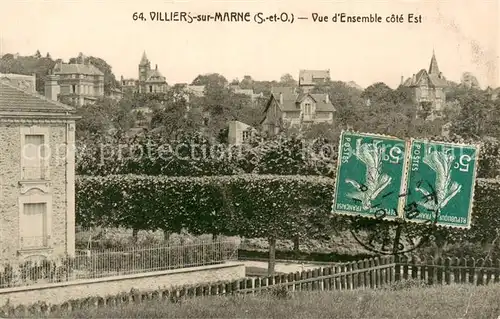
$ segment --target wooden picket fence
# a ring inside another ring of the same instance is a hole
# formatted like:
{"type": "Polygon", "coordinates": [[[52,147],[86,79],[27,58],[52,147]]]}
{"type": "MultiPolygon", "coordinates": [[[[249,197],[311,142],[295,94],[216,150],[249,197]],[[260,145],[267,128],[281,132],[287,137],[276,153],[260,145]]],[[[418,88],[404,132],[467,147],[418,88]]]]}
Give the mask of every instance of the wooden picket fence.
{"type": "Polygon", "coordinates": [[[395,280],[398,281],[402,279],[407,280],[409,279],[420,280],[430,285],[460,283],[464,284],[483,285],[500,282],[500,259],[493,260],[489,258],[484,259],[464,258],[435,258],[430,257],[421,259],[401,257],[395,265],[395,280]]]}
{"type": "Polygon", "coordinates": [[[342,263],[305,271],[264,277],[245,278],[227,282],[217,282],[144,292],[136,291],[125,292],[114,296],[98,297],[91,297],[68,301],[57,305],[48,305],[41,303],[28,306],[8,307],[0,307],[0,316],[23,316],[27,314],[48,314],[71,310],[118,306],[130,303],[141,303],[148,300],[169,300],[175,302],[180,299],[194,297],[239,294],[253,294],[276,289],[278,294],[281,289],[291,292],[301,291],[340,290],[351,290],[361,288],[378,288],[409,279],[424,281],[429,285],[460,283],[479,285],[500,282],[500,260],[483,259],[447,258],[427,258],[423,259],[388,256],[361,260],[354,262],[342,263]]]}

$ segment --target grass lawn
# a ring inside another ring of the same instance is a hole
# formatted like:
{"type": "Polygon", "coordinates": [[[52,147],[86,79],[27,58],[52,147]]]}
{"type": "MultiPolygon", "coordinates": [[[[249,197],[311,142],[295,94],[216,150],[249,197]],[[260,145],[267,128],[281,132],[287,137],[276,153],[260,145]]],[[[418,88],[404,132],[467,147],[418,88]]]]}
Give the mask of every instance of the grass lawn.
{"type": "Polygon", "coordinates": [[[500,314],[500,285],[493,284],[481,287],[462,285],[457,285],[391,290],[386,289],[372,290],[311,292],[302,292],[279,298],[276,294],[197,298],[185,300],[174,303],[163,301],[148,301],[141,304],[126,305],[116,308],[106,308],[80,311],[69,313],[52,314],[51,317],[66,318],[288,318],[340,318],[399,318],[446,319],[475,318],[482,319],[497,318],[500,314]]]}

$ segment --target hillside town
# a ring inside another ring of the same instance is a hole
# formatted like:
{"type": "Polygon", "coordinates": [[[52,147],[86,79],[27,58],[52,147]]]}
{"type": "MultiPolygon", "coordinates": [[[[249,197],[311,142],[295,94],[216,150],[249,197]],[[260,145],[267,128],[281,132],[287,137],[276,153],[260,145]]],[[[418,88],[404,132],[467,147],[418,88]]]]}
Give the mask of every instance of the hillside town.
{"type": "MultiPolygon", "coordinates": [[[[61,316],[91,309],[123,309],[138,304],[170,301],[181,307],[186,297],[270,293],[263,296],[275,302],[285,302],[308,290],[349,290],[379,288],[392,292],[414,287],[454,284],[495,285],[500,279],[500,219],[498,214],[500,163],[500,87],[482,87],[473,73],[464,70],[460,79],[449,79],[439,68],[448,61],[436,50],[428,53],[428,65],[415,65],[414,74],[402,74],[395,89],[380,81],[361,88],[354,79],[338,79],[333,69],[302,69],[300,65],[274,80],[258,80],[247,74],[232,80],[219,73],[200,74],[189,83],[167,83],[168,75],[145,51],[137,58],[136,77],[130,78],[113,73],[112,62],[81,52],[66,61],[38,51],[31,55],[4,53],[0,58],[0,145],[2,149],[0,187],[2,216],[0,226],[0,317],[35,315],[61,316]],[[449,204],[457,211],[469,204],[470,210],[455,218],[465,226],[446,224],[426,208],[449,204]],[[403,206],[398,199],[417,195],[381,190],[397,178],[396,185],[413,182],[425,197],[403,206]],[[461,158],[446,151],[417,155],[428,141],[456,147],[461,158]],[[398,218],[388,219],[387,210],[365,203],[392,196],[398,218]],[[427,172],[443,189],[434,190],[429,181],[409,175],[419,165],[431,167],[427,172]],[[374,213],[369,217],[336,214],[334,202],[340,198],[340,206],[374,213]],[[361,145],[375,136],[393,143],[399,152],[377,153],[379,140],[361,145]],[[400,168],[398,178],[382,174],[381,167],[390,164],[390,175],[400,168]],[[401,155],[405,152],[421,161],[418,165],[401,155]],[[467,178],[450,174],[452,169],[468,173],[467,178]],[[415,216],[429,219],[421,224],[414,221],[415,216]],[[366,176],[366,184],[350,176],[366,176]],[[345,185],[356,187],[356,191],[342,191],[345,185]],[[462,191],[462,201],[451,200],[462,191]],[[363,164],[349,164],[352,158],[363,164]]],[[[241,318],[240,309],[231,314],[241,318]]]]}

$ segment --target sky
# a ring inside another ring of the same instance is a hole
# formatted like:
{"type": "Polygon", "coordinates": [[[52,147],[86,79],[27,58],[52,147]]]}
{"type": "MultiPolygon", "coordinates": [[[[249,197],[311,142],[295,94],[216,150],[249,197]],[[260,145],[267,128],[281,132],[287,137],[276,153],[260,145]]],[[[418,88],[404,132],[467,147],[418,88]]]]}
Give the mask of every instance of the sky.
{"type": "Polygon", "coordinates": [[[0,53],[34,54],[38,49],[44,56],[48,51],[53,58],[61,58],[66,61],[80,52],[102,58],[110,64],[116,77],[137,78],[139,62],[144,50],[153,66],[157,65],[169,84],[190,82],[199,74],[220,73],[230,80],[248,75],[257,80],[278,80],[284,73],[291,73],[297,80],[299,69],[330,69],[332,80],[353,81],[364,87],[377,82],[383,82],[394,88],[401,82],[401,76],[410,77],[424,67],[428,69],[433,50],[436,55],[439,67],[446,79],[459,82],[462,72],[473,72],[481,86],[499,87],[500,41],[499,0],[448,0],[444,1],[430,0],[301,1],[297,0],[281,1],[193,0],[189,1],[125,0],[98,1],[94,0],[0,0],[0,53]],[[239,23],[235,22],[197,22],[193,23],[153,21],[148,17],[150,12],[189,12],[193,15],[228,11],[249,12],[252,18],[259,11],[265,16],[283,12],[294,15],[294,22],[239,23]],[[355,15],[379,14],[385,23],[359,23],[313,22],[310,16],[314,13],[331,17],[336,13],[355,15]],[[404,23],[386,23],[384,18],[392,14],[403,15],[404,23]],[[422,16],[422,23],[410,24],[405,20],[410,13],[422,16]],[[143,13],[147,21],[133,21],[134,12],[143,13]],[[309,20],[298,20],[297,16],[307,16],[309,20]]]}

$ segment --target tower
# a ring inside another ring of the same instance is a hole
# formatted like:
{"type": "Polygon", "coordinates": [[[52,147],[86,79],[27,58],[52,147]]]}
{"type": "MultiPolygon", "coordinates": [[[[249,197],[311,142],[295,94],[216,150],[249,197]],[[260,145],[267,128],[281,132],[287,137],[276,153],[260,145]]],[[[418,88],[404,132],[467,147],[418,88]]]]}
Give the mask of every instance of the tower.
{"type": "Polygon", "coordinates": [[[437,59],[436,59],[434,50],[433,49],[433,53],[430,64],[429,71],[428,73],[432,75],[439,75],[440,73],[439,68],[437,63],[437,59]]]}
{"type": "Polygon", "coordinates": [[[142,82],[147,80],[147,75],[149,70],[151,69],[150,62],[147,57],[146,54],[146,52],[144,51],[140,62],[138,67],[139,71],[139,82],[142,82]]]}

